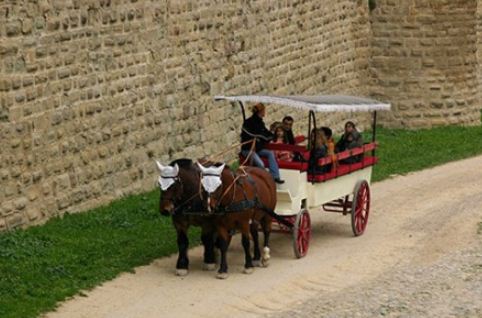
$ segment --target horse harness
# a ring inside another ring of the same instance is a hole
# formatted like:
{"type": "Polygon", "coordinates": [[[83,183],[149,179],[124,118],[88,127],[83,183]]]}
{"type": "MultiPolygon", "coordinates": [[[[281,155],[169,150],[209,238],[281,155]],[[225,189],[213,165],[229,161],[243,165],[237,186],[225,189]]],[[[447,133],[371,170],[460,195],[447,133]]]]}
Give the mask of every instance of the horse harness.
{"type": "MultiPolygon", "coordinates": [[[[236,193],[236,184],[241,187],[244,199],[240,201],[234,202],[226,206],[217,206],[212,212],[200,211],[196,211],[192,203],[193,199],[199,196],[202,200],[201,182],[199,191],[187,200],[174,209],[173,215],[197,216],[204,217],[221,216],[230,213],[243,211],[247,209],[256,208],[261,209],[282,224],[291,228],[293,225],[281,216],[277,214],[272,210],[263,205],[261,201],[258,198],[258,193],[256,184],[251,175],[243,170],[245,175],[237,176],[231,171],[234,180],[226,189],[219,199],[219,202],[226,195],[231,187],[234,187],[233,194],[233,201],[236,193]],[[254,188],[255,195],[253,199],[248,199],[245,188],[242,187],[245,178],[254,188]]],[[[182,187],[182,181],[177,177],[171,177],[180,182],[182,187]]]]}
{"type": "MultiPolygon", "coordinates": [[[[257,208],[262,210],[282,224],[289,228],[293,228],[293,224],[284,219],[283,217],[277,214],[272,210],[265,206],[258,198],[258,193],[256,184],[254,180],[250,174],[243,170],[244,172],[244,176],[235,176],[234,172],[231,172],[234,178],[233,183],[226,189],[228,189],[235,184],[241,186],[243,193],[244,200],[240,201],[234,202],[225,207],[219,206],[216,208],[214,213],[223,214],[241,211],[252,208],[257,208]],[[254,187],[255,191],[255,195],[253,199],[248,199],[245,188],[242,186],[244,181],[241,180],[245,179],[254,187]]],[[[233,193],[233,201],[235,196],[235,186],[233,193]]],[[[228,192],[226,190],[220,199],[228,192]]]]}

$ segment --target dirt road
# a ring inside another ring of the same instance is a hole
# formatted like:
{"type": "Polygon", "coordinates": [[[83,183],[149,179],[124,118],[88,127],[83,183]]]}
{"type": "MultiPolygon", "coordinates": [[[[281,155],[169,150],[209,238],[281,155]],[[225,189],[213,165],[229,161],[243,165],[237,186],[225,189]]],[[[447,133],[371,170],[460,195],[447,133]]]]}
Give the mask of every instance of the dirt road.
{"type": "MultiPolygon", "coordinates": [[[[478,223],[482,221],[482,156],[480,156],[373,184],[371,214],[367,230],[363,236],[356,238],[352,236],[349,218],[341,215],[311,211],[313,236],[308,254],[304,259],[294,259],[290,235],[274,234],[271,244],[272,258],[270,267],[257,269],[250,276],[242,273],[243,260],[239,237],[235,238],[229,255],[230,277],[225,281],[214,279],[215,273],[201,271],[201,248],[190,250],[191,268],[189,275],[181,278],[174,275],[175,257],[157,260],[148,266],[137,268],[135,274],[125,274],[87,293],[87,297],[77,297],[62,304],[56,312],[50,313],[46,317],[117,317],[252,317],[277,314],[297,308],[295,312],[302,316],[304,304],[310,303],[306,313],[317,317],[316,301],[341,305],[346,300],[344,291],[361,289],[384,292],[384,283],[396,281],[397,273],[417,267],[419,277],[406,286],[398,284],[402,289],[423,282],[425,276],[433,272],[429,269],[448,257],[457,256],[457,251],[478,246],[482,237],[477,231],[478,223]]],[[[364,316],[368,309],[362,307],[352,309],[360,316],[364,316]]],[[[475,262],[480,262],[480,249],[475,248],[471,253],[475,255],[475,262]]],[[[479,270],[475,281],[481,282],[479,270]]],[[[446,297],[453,297],[449,291],[446,297]]]]}

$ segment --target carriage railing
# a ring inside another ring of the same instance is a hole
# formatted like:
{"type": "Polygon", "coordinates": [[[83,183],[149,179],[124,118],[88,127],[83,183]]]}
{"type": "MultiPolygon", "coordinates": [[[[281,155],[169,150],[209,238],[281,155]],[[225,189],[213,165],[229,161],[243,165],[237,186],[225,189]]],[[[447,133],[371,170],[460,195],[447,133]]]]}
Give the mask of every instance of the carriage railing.
{"type": "MultiPolygon", "coordinates": [[[[361,155],[365,153],[373,150],[379,147],[377,142],[372,142],[370,143],[364,144],[363,146],[347,150],[336,154],[336,161],[340,162],[340,161],[361,155]]],[[[317,162],[320,167],[328,165],[332,163],[333,163],[333,158],[330,156],[322,158],[317,162]]]]}
{"type": "Polygon", "coordinates": [[[307,149],[305,145],[298,145],[284,144],[280,144],[271,143],[267,144],[267,149],[274,150],[292,151],[293,152],[308,153],[309,155],[309,150],[307,149]]]}
{"type": "MultiPolygon", "coordinates": [[[[336,153],[336,158],[335,160],[339,162],[348,158],[355,157],[378,148],[378,142],[370,142],[372,143],[367,143],[360,147],[355,148],[347,150],[342,152],[336,153]]],[[[267,149],[273,150],[288,151],[301,153],[305,160],[309,160],[310,151],[304,146],[300,145],[280,144],[275,144],[271,143],[267,145],[267,149]]],[[[318,161],[319,166],[325,166],[333,163],[333,159],[330,155],[326,157],[322,158],[318,161]]]]}
{"type": "Polygon", "coordinates": [[[336,154],[335,159],[330,156],[322,158],[318,161],[318,165],[321,167],[332,164],[330,171],[324,173],[314,174],[309,174],[308,163],[310,152],[305,146],[281,144],[270,144],[266,147],[271,150],[277,150],[297,152],[301,154],[305,161],[306,162],[286,161],[278,160],[279,167],[282,169],[290,169],[304,171],[308,171],[308,180],[312,182],[323,182],[364,168],[376,164],[378,160],[376,157],[371,155],[378,146],[377,142],[371,142],[359,147],[347,150],[336,154]],[[346,160],[354,157],[359,157],[360,160],[346,160]],[[367,157],[365,153],[371,153],[367,157]],[[332,163],[336,160],[336,164],[332,163]],[[343,163],[347,161],[350,163],[343,163]]]}
{"type": "Polygon", "coordinates": [[[308,181],[315,182],[322,182],[342,176],[358,170],[364,169],[369,166],[372,166],[378,162],[378,158],[374,156],[365,156],[365,152],[372,154],[372,151],[377,148],[378,144],[376,142],[372,142],[359,147],[344,151],[336,154],[336,159],[334,160],[338,163],[333,164],[333,159],[330,157],[325,157],[319,160],[318,164],[322,167],[332,164],[331,170],[325,173],[319,174],[308,174],[308,181]],[[357,157],[357,161],[341,162],[341,161],[357,157]]]}

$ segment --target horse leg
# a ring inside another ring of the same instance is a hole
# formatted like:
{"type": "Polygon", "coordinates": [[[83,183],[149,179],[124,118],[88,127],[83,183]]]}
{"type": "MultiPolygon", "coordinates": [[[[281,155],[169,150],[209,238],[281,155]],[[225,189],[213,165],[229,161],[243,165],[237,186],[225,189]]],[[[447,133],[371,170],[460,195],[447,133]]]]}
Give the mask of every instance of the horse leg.
{"type": "Polygon", "coordinates": [[[214,250],[214,233],[211,227],[203,227],[202,230],[201,238],[204,248],[204,257],[203,270],[207,270],[210,271],[215,269],[216,267],[215,257],[214,250]]]}
{"type": "Polygon", "coordinates": [[[271,230],[271,224],[272,226],[271,218],[267,217],[264,217],[262,221],[262,225],[264,237],[264,246],[263,250],[262,263],[264,267],[270,266],[269,265],[270,254],[269,241],[271,230]]]}
{"type": "Polygon", "coordinates": [[[228,269],[227,260],[227,252],[230,240],[229,234],[226,228],[222,226],[218,226],[218,238],[217,243],[219,244],[219,248],[221,253],[221,257],[220,266],[218,272],[219,273],[215,276],[219,279],[226,279],[228,276],[228,272],[227,274],[228,269]]]}
{"type": "Polygon", "coordinates": [[[180,276],[184,276],[188,274],[189,258],[188,260],[187,252],[189,244],[189,241],[187,235],[187,229],[177,229],[177,242],[179,253],[179,254],[176,266],[176,275],[180,276]]]}
{"type": "Polygon", "coordinates": [[[257,267],[261,266],[261,255],[259,245],[259,236],[258,229],[259,225],[258,222],[253,219],[251,224],[250,225],[250,230],[253,241],[254,249],[253,266],[257,267]]]}
{"type": "Polygon", "coordinates": [[[242,244],[245,254],[245,264],[244,273],[247,274],[251,274],[253,271],[253,267],[252,258],[250,252],[250,242],[249,238],[250,226],[248,222],[247,222],[242,225],[241,234],[242,232],[242,244]]]}

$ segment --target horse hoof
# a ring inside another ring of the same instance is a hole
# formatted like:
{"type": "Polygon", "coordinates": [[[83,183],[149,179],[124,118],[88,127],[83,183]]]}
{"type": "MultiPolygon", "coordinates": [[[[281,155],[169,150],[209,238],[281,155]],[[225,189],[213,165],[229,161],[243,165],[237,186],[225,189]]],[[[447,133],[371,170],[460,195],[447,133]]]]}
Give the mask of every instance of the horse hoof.
{"type": "Polygon", "coordinates": [[[253,267],[247,267],[249,268],[244,268],[243,273],[246,274],[252,274],[254,271],[253,267]]]}
{"type": "Polygon", "coordinates": [[[260,260],[253,260],[252,262],[254,267],[262,267],[262,264],[260,260]]]}
{"type": "Polygon", "coordinates": [[[216,264],[214,263],[203,263],[203,265],[202,269],[206,271],[212,271],[216,269],[216,264]]]}
{"type": "Polygon", "coordinates": [[[176,275],[178,276],[182,276],[180,277],[188,275],[188,270],[186,269],[176,269],[176,275]]]}
{"type": "Polygon", "coordinates": [[[216,278],[219,279],[227,279],[228,277],[228,273],[217,273],[216,278]]]}
{"type": "Polygon", "coordinates": [[[264,267],[268,267],[270,258],[270,251],[269,247],[264,247],[263,251],[262,262],[262,263],[264,267]]]}
{"type": "Polygon", "coordinates": [[[262,266],[264,267],[268,267],[269,265],[269,259],[270,258],[266,259],[263,258],[262,262],[262,266]]]}
{"type": "Polygon", "coordinates": [[[268,247],[264,247],[263,250],[263,257],[268,257],[269,259],[270,255],[270,248],[268,247]]]}

